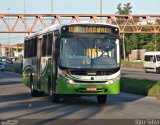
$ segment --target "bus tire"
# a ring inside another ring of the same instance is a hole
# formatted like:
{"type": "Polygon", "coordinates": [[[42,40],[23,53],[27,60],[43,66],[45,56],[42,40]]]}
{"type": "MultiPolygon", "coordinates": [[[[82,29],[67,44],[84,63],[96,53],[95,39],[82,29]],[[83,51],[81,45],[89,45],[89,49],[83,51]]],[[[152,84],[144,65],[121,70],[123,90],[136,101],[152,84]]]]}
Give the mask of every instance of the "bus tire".
{"type": "Polygon", "coordinates": [[[33,97],[37,97],[41,94],[36,90],[34,88],[33,81],[32,74],[30,77],[30,83],[31,95],[33,97]]]}
{"type": "Polygon", "coordinates": [[[99,104],[105,104],[107,99],[107,95],[97,95],[97,100],[99,104]]]}
{"type": "Polygon", "coordinates": [[[60,98],[58,94],[54,93],[52,93],[52,95],[50,97],[51,101],[55,103],[58,103],[60,98]]]}

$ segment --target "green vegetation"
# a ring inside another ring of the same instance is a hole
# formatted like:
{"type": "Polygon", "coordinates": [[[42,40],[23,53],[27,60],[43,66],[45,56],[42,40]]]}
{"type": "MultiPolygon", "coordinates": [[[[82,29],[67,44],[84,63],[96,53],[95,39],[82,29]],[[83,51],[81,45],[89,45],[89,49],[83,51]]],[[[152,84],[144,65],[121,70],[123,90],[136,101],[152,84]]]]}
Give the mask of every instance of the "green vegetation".
{"type": "Polygon", "coordinates": [[[150,90],[148,94],[148,95],[153,96],[160,97],[160,81],[158,81],[150,90]]]}
{"type": "MultiPolygon", "coordinates": [[[[126,53],[127,57],[131,52],[132,50],[137,49],[146,49],[146,51],[153,51],[155,50],[160,51],[160,35],[158,34],[124,34],[124,44],[123,42],[123,38],[121,35],[120,43],[123,43],[123,47],[124,45],[125,47],[124,51],[122,48],[123,48],[121,44],[121,48],[123,51],[123,55],[124,53],[123,57],[126,53]]],[[[116,8],[117,10],[116,14],[124,15],[125,14],[131,14],[132,12],[132,8],[131,3],[127,3],[122,6],[122,5],[123,4],[119,3],[116,8]]],[[[143,31],[147,31],[150,30],[150,26],[146,25],[142,25],[142,29],[143,31]]],[[[120,17],[118,21],[119,21],[118,23],[123,25],[124,23],[124,18],[122,17],[120,17]]],[[[136,23],[138,23],[142,21],[138,18],[134,17],[135,24],[136,23]]],[[[157,23],[155,24],[160,25],[160,19],[156,19],[154,23],[157,23]]],[[[126,30],[131,30],[133,29],[128,29],[131,27],[126,27],[126,30]]],[[[150,24],[150,22],[146,22],[149,24],[150,24]]],[[[132,26],[132,23],[131,24],[132,26]]]]}
{"type": "Polygon", "coordinates": [[[131,50],[136,49],[146,49],[148,51],[154,51],[156,46],[156,50],[159,51],[160,51],[160,35],[150,34],[125,34],[125,38],[126,52],[127,54],[131,52],[131,50]],[[155,42],[156,40],[156,44],[155,42]]]}
{"type": "Polygon", "coordinates": [[[128,65],[143,65],[143,62],[135,62],[123,61],[122,59],[121,64],[128,65]]]}
{"type": "Polygon", "coordinates": [[[132,93],[139,94],[147,96],[153,96],[160,97],[160,81],[144,80],[129,78],[121,78],[121,91],[132,93]]]}
{"type": "Polygon", "coordinates": [[[117,6],[118,13],[117,11],[116,14],[128,14],[132,13],[131,9],[132,9],[131,3],[124,4],[123,8],[121,3],[120,2],[117,6]]]}

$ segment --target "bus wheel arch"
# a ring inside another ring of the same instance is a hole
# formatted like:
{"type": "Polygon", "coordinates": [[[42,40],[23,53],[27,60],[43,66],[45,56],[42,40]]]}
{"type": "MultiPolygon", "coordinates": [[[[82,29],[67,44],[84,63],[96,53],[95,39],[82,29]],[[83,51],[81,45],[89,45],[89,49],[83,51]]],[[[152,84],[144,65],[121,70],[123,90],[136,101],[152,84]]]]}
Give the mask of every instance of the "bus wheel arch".
{"type": "Polygon", "coordinates": [[[29,83],[30,81],[29,85],[30,83],[30,88],[32,97],[36,97],[38,94],[36,90],[34,89],[33,78],[32,73],[30,76],[30,80],[29,83]]]}

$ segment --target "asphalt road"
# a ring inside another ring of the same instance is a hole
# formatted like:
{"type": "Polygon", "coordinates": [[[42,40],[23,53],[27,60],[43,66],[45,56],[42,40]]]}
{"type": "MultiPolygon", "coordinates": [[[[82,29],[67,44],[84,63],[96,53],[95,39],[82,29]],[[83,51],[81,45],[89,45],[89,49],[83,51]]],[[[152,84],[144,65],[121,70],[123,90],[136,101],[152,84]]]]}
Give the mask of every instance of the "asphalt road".
{"type": "Polygon", "coordinates": [[[143,71],[129,70],[122,70],[121,72],[121,76],[124,77],[134,78],[138,79],[142,79],[155,80],[160,80],[160,74],[152,73],[146,73],[142,70],[143,71]]]}
{"type": "Polygon", "coordinates": [[[21,66],[21,63],[19,62],[13,62],[15,63],[11,64],[4,63],[5,67],[12,67],[17,68],[21,66]]]}
{"type": "Polygon", "coordinates": [[[39,97],[33,98],[30,95],[30,89],[23,85],[21,76],[13,73],[7,72],[0,72],[0,119],[37,119],[41,121],[41,123],[47,123],[55,120],[56,119],[113,119],[160,119],[160,100],[153,97],[147,97],[139,95],[130,94],[121,92],[119,95],[109,95],[107,104],[103,105],[98,105],[95,97],[91,97],[71,98],[69,97],[62,100],[57,104],[51,102],[47,96],[43,97],[39,97]]]}

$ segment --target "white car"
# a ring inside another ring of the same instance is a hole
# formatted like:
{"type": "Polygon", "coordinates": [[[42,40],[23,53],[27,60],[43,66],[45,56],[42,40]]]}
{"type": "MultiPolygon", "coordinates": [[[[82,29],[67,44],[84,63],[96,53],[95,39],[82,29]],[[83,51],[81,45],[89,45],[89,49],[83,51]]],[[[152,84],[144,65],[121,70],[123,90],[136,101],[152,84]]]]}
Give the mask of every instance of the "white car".
{"type": "Polygon", "coordinates": [[[155,51],[153,52],[145,52],[144,67],[144,69],[146,73],[149,72],[153,72],[160,73],[160,51],[155,51]]]}
{"type": "Polygon", "coordinates": [[[0,63],[0,70],[3,71],[4,71],[4,67],[5,68],[3,63],[1,61],[0,63]]]}

